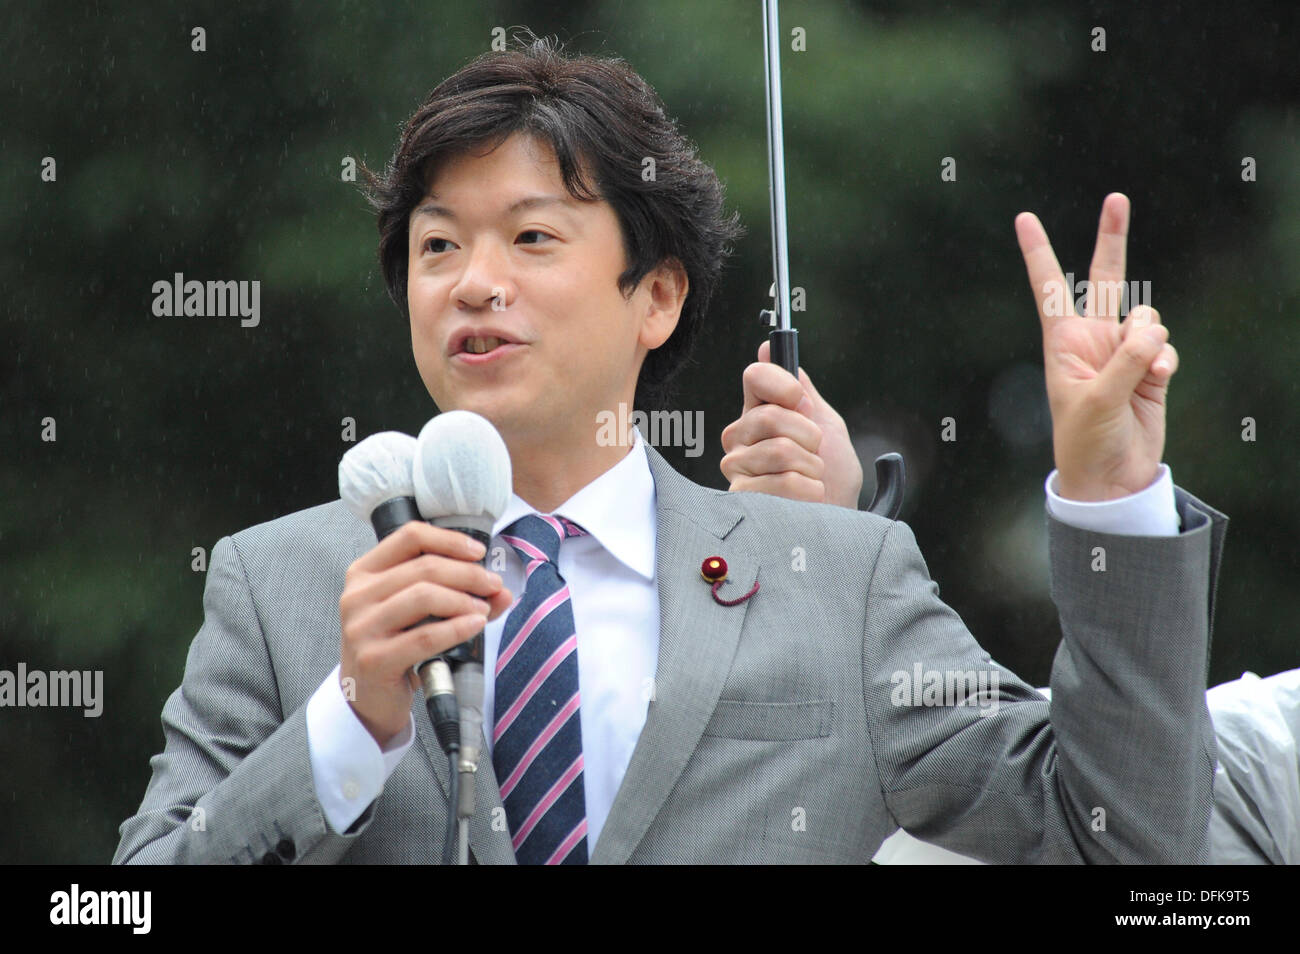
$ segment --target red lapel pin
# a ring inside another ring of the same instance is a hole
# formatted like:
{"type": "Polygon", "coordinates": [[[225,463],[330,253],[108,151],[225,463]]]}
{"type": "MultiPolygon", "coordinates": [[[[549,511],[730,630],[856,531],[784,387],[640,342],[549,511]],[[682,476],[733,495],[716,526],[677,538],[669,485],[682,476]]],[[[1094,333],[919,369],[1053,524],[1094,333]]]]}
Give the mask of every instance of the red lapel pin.
{"type": "Polygon", "coordinates": [[[712,556],[705,559],[701,566],[701,575],[705,581],[712,584],[712,595],[716,602],[724,606],[735,606],[752,597],[760,589],[757,580],[751,590],[742,596],[732,600],[727,600],[720,597],[718,591],[727,578],[727,563],[721,556],[712,556]]]}

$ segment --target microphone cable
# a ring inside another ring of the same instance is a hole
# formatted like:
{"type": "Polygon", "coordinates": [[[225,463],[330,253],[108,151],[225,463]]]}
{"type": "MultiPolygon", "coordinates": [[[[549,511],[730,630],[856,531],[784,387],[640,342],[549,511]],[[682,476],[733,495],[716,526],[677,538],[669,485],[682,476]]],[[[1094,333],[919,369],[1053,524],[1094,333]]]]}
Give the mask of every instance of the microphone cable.
{"type": "Polygon", "coordinates": [[[449,769],[449,791],[446,801],[447,823],[443,846],[442,865],[454,864],[458,853],[457,809],[459,797],[460,714],[449,664],[444,654],[420,664],[416,669],[425,693],[426,710],[440,746],[447,757],[449,769]]]}

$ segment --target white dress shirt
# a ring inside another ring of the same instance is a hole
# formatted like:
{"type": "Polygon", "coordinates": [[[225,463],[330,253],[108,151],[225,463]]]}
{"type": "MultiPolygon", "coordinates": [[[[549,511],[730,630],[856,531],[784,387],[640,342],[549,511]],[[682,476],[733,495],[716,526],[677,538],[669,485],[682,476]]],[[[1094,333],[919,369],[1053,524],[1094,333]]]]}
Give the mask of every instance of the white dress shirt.
{"type": "MultiPolygon", "coordinates": [[[[586,529],[589,535],[562,541],[558,570],[569,586],[578,641],[579,687],[589,854],[593,852],[646,719],[657,667],[660,616],[655,571],[657,525],[654,484],[640,433],[634,430],[634,444],[626,457],[553,511],[586,529]]],[[[373,801],[414,740],[414,722],[383,751],[360,722],[343,695],[337,666],[308,702],[306,716],[310,760],[318,800],[332,830],[344,833],[373,801]]],[[[1045,483],[1049,509],[1056,518],[1087,530],[1130,535],[1176,535],[1179,531],[1170,468],[1162,463],[1157,479],[1144,491],[1118,500],[1090,503],[1065,500],[1057,494],[1055,469],[1045,483]]],[[[523,563],[499,534],[518,518],[536,511],[513,493],[508,509],[494,527],[487,563],[518,601],[524,589],[523,563]]],[[[494,689],[493,670],[508,611],[487,624],[484,634],[485,677],[484,732],[489,747],[483,758],[491,758],[494,689]]]]}

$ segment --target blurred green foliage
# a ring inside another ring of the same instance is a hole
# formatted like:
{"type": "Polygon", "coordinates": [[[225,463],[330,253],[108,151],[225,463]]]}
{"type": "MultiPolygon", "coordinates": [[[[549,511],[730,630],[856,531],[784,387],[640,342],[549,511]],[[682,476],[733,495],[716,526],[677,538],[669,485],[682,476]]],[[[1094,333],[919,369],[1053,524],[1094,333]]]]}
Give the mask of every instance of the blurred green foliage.
{"type": "MultiPolygon", "coordinates": [[[[679,407],[712,408],[704,457],[665,452],[691,478],[721,488],[719,432],[740,409],[740,375],[763,337],[755,319],[771,282],[760,4],[743,0],[580,3],[363,3],[332,0],[235,8],[210,2],[141,15],[98,4],[72,10],[6,3],[0,49],[5,115],[0,127],[0,210],[6,346],[0,353],[5,452],[0,464],[0,668],[104,669],[105,715],[46,709],[0,710],[2,861],[105,862],[113,855],[117,825],[136,809],[162,741],[157,713],[180,680],[188,645],[202,618],[203,574],[191,571],[191,552],[243,527],[334,498],[342,417],[355,417],[359,436],[388,428],[415,432],[434,410],[413,367],[407,330],[377,274],[374,223],[355,185],[339,180],[344,156],[382,166],[406,117],[431,87],[488,46],[493,28],[525,24],[582,52],[623,56],[647,78],[720,176],[747,226],[693,365],[682,375],[679,407]],[[260,279],[262,324],[153,317],[151,285],[179,271],[194,279],[260,279]],[[57,159],[57,182],[40,179],[44,156],[57,159]],[[57,420],[57,442],[39,439],[44,417],[57,420]],[[206,53],[190,51],[194,26],[206,29],[206,53]]],[[[1036,684],[1045,684],[1060,632],[1045,586],[1042,482],[1053,462],[1046,433],[989,411],[998,382],[1022,381],[997,414],[1041,413],[1041,342],[1011,220],[1024,208],[1040,214],[1065,269],[1086,278],[1102,196],[1117,189],[1133,199],[1128,277],[1147,281],[1182,360],[1171,394],[1167,454],[1178,483],[1232,516],[1217,613],[1210,682],[1295,667],[1300,593],[1297,370],[1300,366],[1300,150],[1294,5],[1245,4],[1212,11],[1190,6],[788,1],[781,26],[806,30],[807,51],[783,54],[792,283],[808,293],[800,326],[803,364],[871,455],[893,446],[909,458],[908,519],[948,600],[992,654],[1036,684]],[[956,419],[958,441],[939,441],[943,417],[956,419]],[[1242,157],[1257,159],[1258,181],[1241,181],[1242,157]],[[942,157],[956,159],[957,181],[940,181],[942,157]],[[1090,50],[1095,26],[1107,30],[1106,52],[1090,50]],[[1245,416],[1257,421],[1257,441],[1240,439],[1245,416]]]]}

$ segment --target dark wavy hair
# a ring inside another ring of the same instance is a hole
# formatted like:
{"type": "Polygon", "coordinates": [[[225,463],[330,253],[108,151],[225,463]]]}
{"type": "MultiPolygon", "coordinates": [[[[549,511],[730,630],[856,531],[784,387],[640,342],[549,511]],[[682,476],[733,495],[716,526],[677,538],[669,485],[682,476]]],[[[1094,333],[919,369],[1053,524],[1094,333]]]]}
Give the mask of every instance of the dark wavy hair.
{"type": "Polygon", "coordinates": [[[679,132],[653,88],[622,59],[564,54],[561,44],[523,29],[511,49],[482,54],[438,85],[407,121],[395,151],[381,175],[362,166],[368,200],[378,214],[379,260],[389,296],[408,319],[407,272],[409,214],[424,197],[441,164],[452,157],[500,143],[514,133],[526,133],[550,144],[557,158],[565,188],[577,200],[607,200],[620,222],[626,265],[616,284],[625,298],[631,295],[644,276],[667,259],[676,259],[686,270],[690,286],[676,329],[664,344],[648,353],[638,377],[635,405],[643,410],[663,406],[671,395],[667,384],[689,357],[733,242],[745,233],[736,213],[723,215],[724,190],[713,169],[697,157],[695,145],[679,132]],[[654,177],[643,178],[645,157],[654,158],[654,177]],[[595,183],[583,179],[584,165],[595,183]]]}

